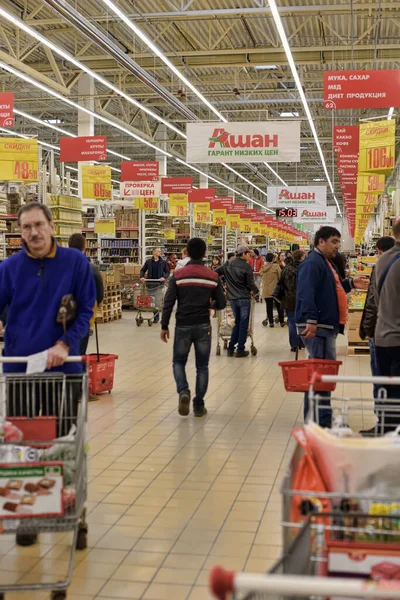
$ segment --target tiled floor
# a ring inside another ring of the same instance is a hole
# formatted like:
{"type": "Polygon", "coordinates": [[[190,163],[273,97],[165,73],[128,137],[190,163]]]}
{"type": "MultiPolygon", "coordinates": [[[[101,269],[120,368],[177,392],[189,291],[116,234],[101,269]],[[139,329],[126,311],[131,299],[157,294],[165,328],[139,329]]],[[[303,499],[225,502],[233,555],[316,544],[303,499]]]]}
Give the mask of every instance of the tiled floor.
{"type": "MultiPolygon", "coordinates": [[[[288,350],[287,328],[264,329],[261,324],[265,308],[257,305],[255,340],[259,354],[247,359],[216,357],[214,347],[211,359],[209,392],[207,398],[208,416],[201,419],[179,417],[171,366],[172,342],[165,346],[159,339],[159,327],[136,327],[133,313],[124,313],[123,320],[100,327],[101,349],[119,354],[114,391],[89,406],[89,549],[77,554],[73,582],[67,597],[72,600],[115,600],[124,598],[154,600],[207,600],[207,572],[215,563],[234,569],[259,572],[267,570],[280,553],[281,543],[279,486],[293,447],[290,437],[291,428],[301,420],[301,395],[284,392],[278,361],[294,358],[288,350]]],[[[69,555],[68,538],[62,535],[42,535],[38,545],[25,549],[16,548],[11,538],[0,538],[0,582],[7,583],[57,580],[65,571],[69,555]]],[[[368,357],[345,357],[344,338],[339,353],[345,364],[342,372],[348,374],[369,374],[368,357]]],[[[11,594],[6,598],[48,599],[48,594],[39,593],[11,594]]],[[[368,395],[368,386],[351,385],[345,391],[350,395],[368,395]]],[[[188,366],[190,381],[194,380],[194,365],[192,357],[188,366]]]]}

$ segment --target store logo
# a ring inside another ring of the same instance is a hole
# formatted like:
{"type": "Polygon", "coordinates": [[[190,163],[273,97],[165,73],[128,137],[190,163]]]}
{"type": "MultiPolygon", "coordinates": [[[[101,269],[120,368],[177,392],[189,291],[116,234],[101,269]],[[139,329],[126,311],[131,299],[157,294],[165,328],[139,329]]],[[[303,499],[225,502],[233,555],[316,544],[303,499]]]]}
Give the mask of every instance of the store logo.
{"type": "Polygon", "coordinates": [[[304,209],[301,216],[303,218],[313,219],[320,218],[327,218],[327,212],[325,211],[311,211],[304,209]]]}
{"type": "Polygon", "coordinates": [[[291,200],[315,200],[317,195],[313,192],[290,192],[288,189],[284,188],[279,192],[279,197],[280,199],[291,200]]]}
{"type": "Polygon", "coordinates": [[[276,134],[271,136],[268,134],[263,135],[261,134],[239,134],[235,135],[228,132],[223,128],[215,128],[212,135],[209,139],[209,149],[220,148],[243,148],[250,149],[277,148],[278,146],[279,136],[276,134]]]}

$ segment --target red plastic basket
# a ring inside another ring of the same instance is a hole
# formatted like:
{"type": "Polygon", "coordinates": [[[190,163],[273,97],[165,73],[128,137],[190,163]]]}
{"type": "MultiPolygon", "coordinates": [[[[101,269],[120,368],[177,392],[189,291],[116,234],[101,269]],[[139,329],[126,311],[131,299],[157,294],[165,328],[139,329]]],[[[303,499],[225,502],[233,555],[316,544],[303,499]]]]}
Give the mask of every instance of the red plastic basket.
{"type": "MultiPolygon", "coordinates": [[[[286,391],[297,392],[304,392],[308,391],[310,386],[312,375],[316,372],[322,375],[338,375],[339,368],[342,363],[341,361],[318,359],[310,359],[306,360],[292,361],[278,363],[282,370],[283,379],[286,391]]],[[[320,382],[314,385],[315,391],[335,391],[336,383],[324,383],[320,382]]]]}
{"type": "Polygon", "coordinates": [[[100,354],[98,359],[98,354],[90,354],[85,357],[88,367],[89,391],[90,394],[96,394],[112,390],[114,381],[115,361],[118,357],[118,355],[112,354],[100,354]]]}

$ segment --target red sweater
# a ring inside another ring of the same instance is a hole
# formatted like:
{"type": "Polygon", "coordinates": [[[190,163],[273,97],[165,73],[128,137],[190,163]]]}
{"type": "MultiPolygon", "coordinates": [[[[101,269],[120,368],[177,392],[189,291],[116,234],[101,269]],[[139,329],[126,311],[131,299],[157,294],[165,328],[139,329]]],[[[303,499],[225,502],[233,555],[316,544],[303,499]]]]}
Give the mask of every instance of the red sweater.
{"type": "Polygon", "coordinates": [[[254,273],[255,272],[260,272],[261,268],[264,264],[264,260],[262,256],[253,256],[255,257],[251,257],[249,263],[254,273]]]}

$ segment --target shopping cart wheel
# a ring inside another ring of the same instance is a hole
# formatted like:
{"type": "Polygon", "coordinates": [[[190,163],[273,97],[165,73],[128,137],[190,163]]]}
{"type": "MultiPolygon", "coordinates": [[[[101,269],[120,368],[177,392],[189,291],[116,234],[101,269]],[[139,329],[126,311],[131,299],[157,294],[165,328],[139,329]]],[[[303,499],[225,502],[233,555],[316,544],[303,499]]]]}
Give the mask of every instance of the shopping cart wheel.
{"type": "Polygon", "coordinates": [[[140,327],[143,322],[143,319],[141,318],[137,318],[136,321],[137,326],[140,327]]]}
{"type": "Polygon", "coordinates": [[[65,600],[67,597],[67,592],[65,591],[52,591],[51,596],[51,600],[65,600]]]}
{"type": "Polygon", "coordinates": [[[256,356],[257,354],[257,348],[255,346],[251,346],[251,354],[252,356],[256,356]]]}
{"type": "Polygon", "coordinates": [[[228,347],[228,341],[226,340],[224,340],[224,349],[226,350],[228,347]]]}
{"type": "Polygon", "coordinates": [[[151,319],[150,318],[147,322],[149,327],[151,327],[153,324],[153,320],[151,319]]]}
{"type": "Polygon", "coordinates": [[[219,345],[218,345],[216,349],[216,355],[219,356],[221,355],[221,349],[219,345]]]}
{"type": "Polygon", "coordinates": [[[76,544],[76,549],[79,550],[85,550],[87,547],[87,540],[88,528],[86,524],[87,523],[81,523],[79,526],[77,535],[76,544]]]}

